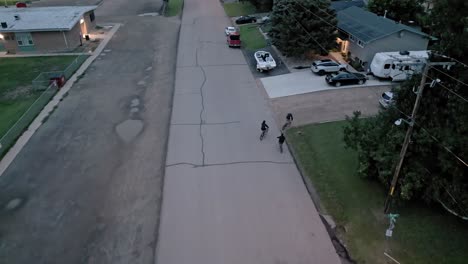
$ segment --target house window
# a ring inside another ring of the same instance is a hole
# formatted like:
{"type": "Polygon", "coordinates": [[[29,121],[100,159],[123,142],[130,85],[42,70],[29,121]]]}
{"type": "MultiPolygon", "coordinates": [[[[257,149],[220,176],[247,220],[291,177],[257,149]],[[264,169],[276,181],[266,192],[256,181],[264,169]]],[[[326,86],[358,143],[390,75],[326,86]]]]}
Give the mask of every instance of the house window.
{"type": "Polygon", "coordinates": [[[349,35],[349,40],[353,42],[356,42],[356,37],[352,36],[354,35],[349,35]]]}
{"type": "Polygon", "coordinates": [[[16,33],[16,39],[19,47],[20,46],[33,46],[34,44],[32,37],[30,33],[16,33]]]}
{"type": "Polygon", "coordinates": [[[357,43],[357,45],[361,47],[362,48],[364,48],[364,42],[363,42],[360,40],[358,40],[357,43]]]}
{"type": "Polygon", "coordinates": [[[390,68],[390,64],[385,64],[384,67],[384,69],[389,69],[390,68]]]}
{"type": "Polygon", "coordinates": [[[95,19],[95,16],[94,11],[91,11],[90,15],[89,13],[90,20],[92,23],[95,19]]]}

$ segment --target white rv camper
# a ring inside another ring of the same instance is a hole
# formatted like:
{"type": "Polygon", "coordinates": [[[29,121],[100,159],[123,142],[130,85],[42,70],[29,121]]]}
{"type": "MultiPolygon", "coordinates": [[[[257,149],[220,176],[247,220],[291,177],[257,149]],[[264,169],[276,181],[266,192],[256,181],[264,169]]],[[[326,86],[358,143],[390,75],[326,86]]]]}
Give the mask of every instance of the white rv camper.
{"type": "Polygon", "coordinates": [[[386,52],[376,53],[371,63],[370,68],[371,73],[375,76],[381,78],[388,78],[394,81],[401,81],[409,79],[413,74],[421,73],[425,62],[429,59],[429,55],[428,51],[404,51],[400,52],[386,52]]]}

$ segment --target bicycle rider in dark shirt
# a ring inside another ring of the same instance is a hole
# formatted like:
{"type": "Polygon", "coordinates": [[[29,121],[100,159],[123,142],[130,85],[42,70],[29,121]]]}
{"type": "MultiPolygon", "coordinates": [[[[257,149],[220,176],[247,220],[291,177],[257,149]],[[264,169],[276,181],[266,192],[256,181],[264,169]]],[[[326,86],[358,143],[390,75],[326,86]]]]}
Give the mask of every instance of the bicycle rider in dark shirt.
{"type": "Polygon", "coordinates": [[[285,139],[285,137],[283,133],[281,133],[281,134],[278,138],[277,136],[279,144],[282,145],[284,143],[285,139]]]}
{"type": "Polygon", "coordinates": [[[261,125],[261,129],[262,131],[266,131],[269,127],[266,123],[266,122],[264,119],[261,125]]]}

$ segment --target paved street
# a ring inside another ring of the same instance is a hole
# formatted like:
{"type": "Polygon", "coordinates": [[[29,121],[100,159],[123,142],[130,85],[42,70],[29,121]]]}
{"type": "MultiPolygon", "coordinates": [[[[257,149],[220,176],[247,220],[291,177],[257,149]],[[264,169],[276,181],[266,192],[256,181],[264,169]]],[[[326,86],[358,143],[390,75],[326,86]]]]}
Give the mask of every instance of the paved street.
{"type": "MultiPolygon", "coordinates": [[[[159,11],[162,2],[151,0],[105,0],[95,13],[98,24],[117,22],[123,24],[100,56],[74,86],[60,105],[31,139],[0,179],[0,263],[30,264],[35,263],[59,264],[88,263],[104,264],[135,263],[154,263],[159,211],[172,97],[177,38],[180,25],[177,19],[160,17],[141,17],[137,14],[159,11]],[[20,206],[12,211],[4,208],[11,201],[20,201],[20,206]]],[[[74,4],[75,0],[62,0],[63,5],[74,4]]],[[[40,2],[43,6],[48,4],[46,0],[40,2]]]]}
{"type": "Polygon", "coordinates": [[[341,263],[288,151],[281,154],[277,149],[276,138],[279,134],[265,98],[256,83],[240,50],[226,48],[223,29],[229,22],[218,0],[185,0],[184,11],[178,53],[175,92],[163,195],[163,203],[159,233],[157,256],[157,264],[209,264],[213,263],[234,264],[270,264],[341,263]],[[260,124],[264,118],[271,125],[270,132],[263,141],[259,142],[260,124]]]}

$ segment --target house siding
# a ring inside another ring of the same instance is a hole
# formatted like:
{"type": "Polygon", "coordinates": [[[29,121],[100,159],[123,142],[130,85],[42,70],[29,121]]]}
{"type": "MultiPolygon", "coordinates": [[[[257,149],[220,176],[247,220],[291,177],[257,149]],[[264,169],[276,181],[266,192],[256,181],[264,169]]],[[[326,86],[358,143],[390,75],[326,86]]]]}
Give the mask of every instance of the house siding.
{"type": "Polygon", "coordinates": [[[17,52],[18,48],[18,46],[15,38],[15,34],[13,33],[1,33],[5,36],[5,40],[3,42],[5,51],[6,51],[9,53],[15,54],[17,52]],[[8,40],[6,39],[8,36],[8,40]]]}
{"type": "MultiPolygon", "coordinates": [[[[81,23],[78,21],[73,28],[69,31],[32,32],[30,33],[34,43],[34,46],[19,47],[16,40],[15,33],[1,33],[5,36],[10,36],[9,40],[3,40],[4,49],[9,53],[14,54],[20,52],[25,52],[32,51],[41,53],[54,52],[67,52],[71,51],[80,45],[81,31],[81,23]],[[67,41],[66,43],[64,37],[65,37],[67,41]]],[[[87,34],[91,33],[96,28],[96,19],[91,22],[90,16],[93,11],[89,11],[83,15],[87,32],[87,34]]]]}
{"type": "Polygon", "coordinates": [[[428,45],[429,39],[413,33],[408,31],[403,31],[404,35],[400,39],[399,33],[395,33],[386,37],[372,42],[365,45],[364,44],[364,48],[358,46],[356,42],[349,41],[349,51],[353,58],[359,58],[364,64],[364,66],[367,70],[375,54],[379,52],[401,51],[405,50],[409,51],[414,50],[426,50],[428,45]]]}
{"type": "Polygon", "coordinates": [[[96,15],[94,21],[91,22],[90,16],[92,12],[93,14],[94,12],[95,11],[91,11],[86,13],[85,13],[83,17],[84,18],[87,32],[86,33],[88,34],[94,30],[96,26],[96,15]]]}
{"type": "Polygon", "coordinates": [[[69,50],[71,50],[75,48],[80,45],[81,33],[81,29],[79,21],[70,31],[64,33],[66,37],[68,42],[69,50]]]}

